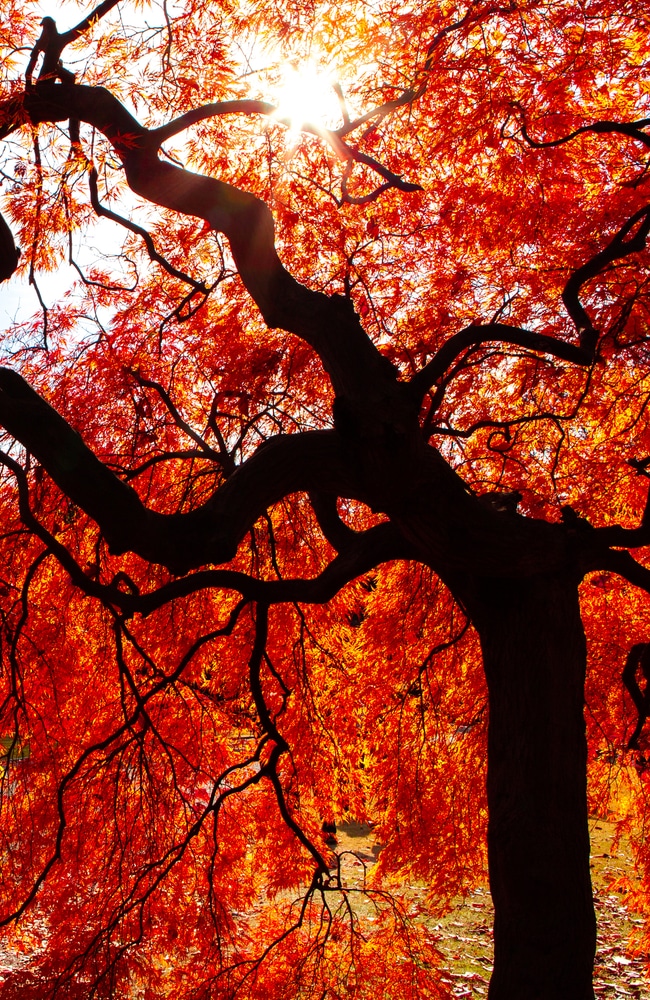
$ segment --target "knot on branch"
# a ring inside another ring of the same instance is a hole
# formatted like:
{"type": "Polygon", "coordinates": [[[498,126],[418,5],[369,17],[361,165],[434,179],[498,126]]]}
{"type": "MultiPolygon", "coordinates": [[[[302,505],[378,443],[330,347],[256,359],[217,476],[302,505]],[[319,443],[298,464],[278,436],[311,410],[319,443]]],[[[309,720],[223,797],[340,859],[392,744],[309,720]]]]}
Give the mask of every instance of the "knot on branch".
{"type": "Polygon", "coordinates": [[[478,496],[478,500],[484,505],[498,512],[516,514],[518,506],[522,499],[522,495],[518,490],[512,491],[493,491],[482,494],[478,496]]]}
{"type": "Polygon", "coordinates": [[[579,348],[586,353],[590,361],[595,361],[597,358],[597,348],[600,332],[591,325],[579,328],[579,348]]]}
{"type": "Polygon", "coordinates": [[[575,535],[579,534],[583,535],[593,532],[594,528],[587,519],[580,517],[570,505],[565,505],[560,508],[562,520],[568,530],[569,534],[575,535]]]}
{"type": "Polygon", "coordinates": [[[33,86],[33,75],[39,55],[42,54],[43,58],[37,81],[37,85],[54,82],[58,79],[64,82],[69,82],[71,76],[74,81],[73,74],[63,68],[60,58],[66,43],[65,36],[60,35],[53,17],[45,16],[41,22],[42,30],[40,36],[31,52],[25,76],[27,88],[33,86]]]}
{"type": "Polygon", "coordinates": [[[38,86],[59,80],[63,83],[74,83],[74,74],[63,67],[61,61],[63,50],[88,30],[98,20],[116,6],[119,0],[104,0],[80,21],[76,26],[63,33],[59,33],[56,23],[52,17],[46,16],[41,21],[42,32],[31,52],[25,76],[27,89],[33,87],[32,78],[40,53],[43,58],[37,81],[38,86]]]}
{"type": "Polygon", "coordinates": [[[633,701],[638,713],[637,723],[634,731],[627,744],[627,750],[639,749],[638,741],[650,710],[650,643],[638,643],[633,646],[628,655],[622,675],[623,682],[633,701]],[[644,690],[642,693],[637,680],[637,675],[640,670],[645,682],[644,690]]]}

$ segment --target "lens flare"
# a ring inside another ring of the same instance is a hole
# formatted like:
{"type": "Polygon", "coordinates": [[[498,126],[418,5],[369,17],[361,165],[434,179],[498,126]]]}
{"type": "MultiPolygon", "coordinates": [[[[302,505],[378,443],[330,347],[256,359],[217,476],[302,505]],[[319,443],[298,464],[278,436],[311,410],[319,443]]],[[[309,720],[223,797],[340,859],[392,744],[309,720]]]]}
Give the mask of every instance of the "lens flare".
{"type": "Polygon", "coordinates": [[[290,133],[296,135],[304,128],[329,127],[336,117],[338,106],[332,83],[328,76],[313,63],[307,62],[298,66],[294,64],[285,66],[277,96],[276,118],[288,124],[290,133]]]}

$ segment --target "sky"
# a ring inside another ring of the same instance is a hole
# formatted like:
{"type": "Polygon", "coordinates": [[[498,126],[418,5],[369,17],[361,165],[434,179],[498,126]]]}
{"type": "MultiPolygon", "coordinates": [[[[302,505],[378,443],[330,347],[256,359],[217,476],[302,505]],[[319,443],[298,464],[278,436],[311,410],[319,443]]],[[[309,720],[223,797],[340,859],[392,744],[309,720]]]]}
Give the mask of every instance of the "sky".
{"type": "MultiPolygon", "coordinates": [[[[41,309],[36,290],[29,284],[27,276],[22,274],[0,284],[0,335],[16,322],[26,321],[41,309]]],[[[97,6],[97,2],[82,3],[77,0],[39,0],[35,5],[36,15],[55,17],[59,30],[63,32],[76,24],[97,6]]],[[[50,306],[60,298],[72,285],[78,277],[77,272],[65,261],[53,272],[39,272],[37,276],[38,288],[46,305],[50,306]]],[[[128,11],[130,23],[146,15],[146,11],[135,11],[133,3],[124,0],[119,6],[128,11]]],[[[105,249],[112,238],[107,228],[102,227],[105,249]]],[[[121,243],[124,234],[118,231],[114,237],[116,246],[121,243]]],[[[0,143],[0,157],[3,151],[0,143]]],[[[1,201],[2,188],[0,189],[0,205],[1,201]]]]}
{"type": "MultiPolygon", "coordinates": [[[[320,107],[319,118],[324,121],[337,118],[340,112],[331,81],[322,76],[316,67],[302,66],[299,74],[288,66],[285,84],[276,95],[283,112],[277,116],[290,120],[293,130],[299,129],[301,123],[307,120],[307,114],[316,107],[320,107]]],[[[25,321],[40,311],[41,307],[35,288],[29,285],[28,277],[24,274],[0,285],[0,334],[15,323],[25,321]]],[[[54,16],[60,31],[68,30],[97,6],[97,0],[84,3],[77,0],[37,0],[34,6],[37,21],[42,16],[54,16]]],[[[37,274],[38,289],[46,305],[51,307],[78,279],[77,272],[65,261],[54,272],[37,274]]],[[[130,24],[150,22],[160,16],[160,5],[156,2],[137,5],[130,0],[123,0],[115,10],[123,12],[130,24]]],[[[99,238],[103,253],[121,249],[124,233],[113,224],[102,223],[92,235],[96,246],[99,238]]],[[[89,266],[97,255],[92,247],[88,250],[81,248],[76,252],[76,261],[83,267],[89,266]]],[[[2,165],[10,175],[13,168],[10,147],[4,145],[10,156],[2,165]]],[[[0,158],[3,154],[3,144],[0,144],[0,158]]],[[[2,201],[2,188],[0,188],[0,208],[2,201]]]]}

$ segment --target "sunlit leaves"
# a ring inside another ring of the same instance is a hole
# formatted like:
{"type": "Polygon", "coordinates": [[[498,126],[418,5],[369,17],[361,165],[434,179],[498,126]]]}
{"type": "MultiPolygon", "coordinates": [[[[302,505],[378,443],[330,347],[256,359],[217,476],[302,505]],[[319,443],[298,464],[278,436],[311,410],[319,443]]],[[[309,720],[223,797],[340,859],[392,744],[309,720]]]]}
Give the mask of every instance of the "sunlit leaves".
{"type": "MultiPolygon", "coordinates": [[[[13,474],[2,473],[0,579],[3,681],[0,741],[3,914],[34,904],[7,939],[44,981],[118,996],[367,997],[441,996],[431,942],[404,917],[401,888],[411,880],[425,881],[441,906],[484,876],[486,699],[478,641],[463,611],[428,567],[409,562],[378,565],[342,589],[327,605],[274,605],[257,685],[251,683],[257,612],[224,585],[168,600],[148,616],[123,614],[114,598],[176,585],[175,573],[111,549],[94,522],[68,501],[34,461],[8,440],[4,444],[22,464],[40,539],[20,521],[13,474]],[[321,824],[345,817],[372,822],[382,859],[367,876],[368,897],[336,879],[307,899],[316,851],[338,871],[321,824]],[[88,593],[74,587],[67,571],[76,567],[88,593]],[[67,567],[44,550],[65,546],[67,567]]],[[[407,380],[459,329],[494,319],[577,344],[579,335],[560,298],[571,271],[593,258],[648,197],[647,147],[636,136],[587,132],[562,145],[539,147],[595,120],[640,121],[648,116],[648,26],[638,3],[532,1],[511,9],[490,4],[186,3],[117,7],[63,55],[79,84],[106,86],[150,129],[204,104],[249,98],[278,101],[287,67],[314,66],[335,96],[326,113],[299,111],[311,132],[258,111],[209,116],[163,143],[163,156],[264,198],[273,213],[278,251],[289,272],[312,289],[349,296],[372,340],[407,380]],[[379,190],[377,165],[423,190],[379,190]],[[321,130],[339,130],[355,160],[321,130]]],[[[3,209],[21,246],[24,283],[55,272],[62,285],[46,287],[40,312],[8,326],[2,352],[152,511],[169,515],[197,510],[269,438],[332,427],[332,390],[321,362],[303,340],[265,326],[237,274],[229,245],[199,219],[154,208],[128,191],[122,164],[108,141],[86,125],[28,126],[15,100],[1,123],[3,209]],[[96,218],[91,202],[92,164],[100,204],[121,218],[96,218]]],[[[567,503],[594,526],[638,524],[648,485],[628,462],[649,455],[647,250],[611,264],[580,291],[601,340],[593,366],[582,367],[496,341],[463,352],[421,410],[428,436],[473,493],[518,489],[524,516],[557,521],[567,503]]],[[[593,808],[608,809],[613,773],[626,793],[617,802],[631,829],[646,824],[647,745],[636,758],[622,751],[635,719],[618,682],[626,648],[646,636],[647,601],[605,572],[588,575],[581,598],[590,654],[587,704],[593,808]]],[[[335,557],[306,495],[294,492],[272,504],[249,531],[227,568],[257,582],[316,578],[335,557]]],[[[16,2],[0,15],[2,99],[23,95],[22,77],[42,11],[16,2]]],[[[336,509],[345,525],[360,533],[388,515],[342,496],[336,509]]],[[[130,130],[121,136],[124,149],[138,146],[130,130]]],[[[641,868],[648,869],[647,849],[638,837],[641,868]]]]}

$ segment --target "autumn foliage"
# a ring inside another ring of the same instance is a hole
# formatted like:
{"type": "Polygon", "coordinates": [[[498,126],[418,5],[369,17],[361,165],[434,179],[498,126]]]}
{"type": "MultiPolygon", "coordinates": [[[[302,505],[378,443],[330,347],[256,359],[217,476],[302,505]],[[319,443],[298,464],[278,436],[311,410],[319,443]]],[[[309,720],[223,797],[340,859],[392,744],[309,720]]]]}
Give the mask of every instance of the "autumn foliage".
{"type": "Polygon", "coordinates": [[[631,649],[650,640],[650,18],[637,0],[266,3],[107,0],[96,10],[6,0],[0,13],[0,915],[4,997],[241,998],[244,1000],[447,997],[430,922],[411,910],[408,884],[429,886],[433,915],[487,876],[486,758],[490,710],[481,652],[506,599],[533,585],[552,594],[559,578],[578,588],[587,649],[585,716],[590,812],[615,813],[638,851],[632,904],[649,922],[633,946],[650,954],[650,739],[632,737],[648,709],[642,658],[627,687],[620,678],[631,649]],[[322,822],[368,821],[383,849],[361,885],[346,882],[322,822]]]}

